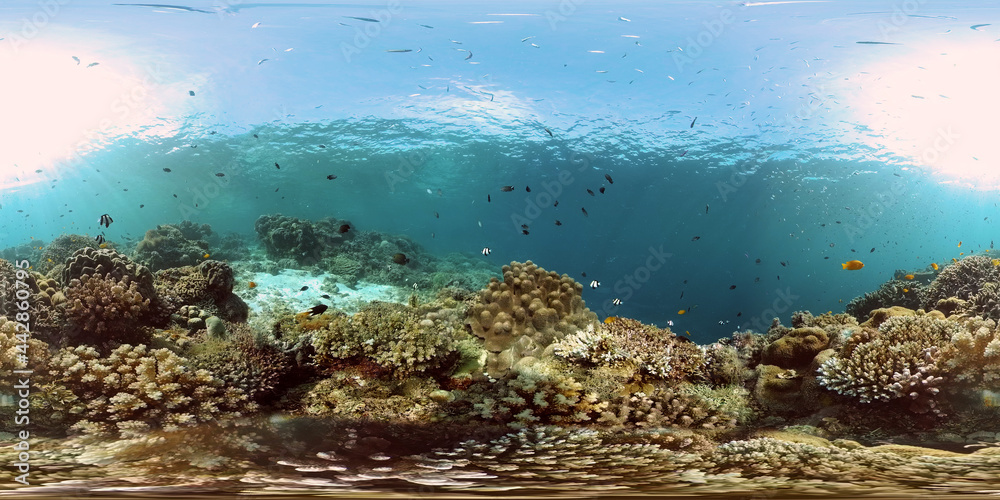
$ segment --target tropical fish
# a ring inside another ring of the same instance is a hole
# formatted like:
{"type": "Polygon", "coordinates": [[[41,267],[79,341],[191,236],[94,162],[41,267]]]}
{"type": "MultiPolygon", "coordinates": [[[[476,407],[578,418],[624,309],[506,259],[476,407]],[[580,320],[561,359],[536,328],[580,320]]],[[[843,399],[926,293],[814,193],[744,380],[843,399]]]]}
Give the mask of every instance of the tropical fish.
{"type": "Polygon", "coordinates": [[[957,248],[961,248],[962,244],[962,241],[959,241],[957,247],[957,248]]]}
{"type": "Polygon", "coordinates": [[[342,234],[348,232],[351,228],[351,226],[347,224],[343,224],[338,228],[338,232],[342,234]]]}
{"type": "Polygon", "coordinates": [[[329,175],[325,177],[329,180],[333,180],[337,179],[337,176],[332,174],[329,175]]]}
{"type": "Polygon", "coordinates": [[[600,286],[600,282],[597,280],[592,280],[590,283],[590,287],[593,289],[595,289],[599,287],[600,286]]]}
{"type": "Polygon", "coordinates": [[[249,281],[251,282],[248,282],[248,288],[252,289],[255,288],[256,288],[257,284],[253,281],[249,281]]]}
{"type": "Polygon", "coordinates": [[[105,238],[103,234],[104,233],[100,234],[95,237],[95,241],[99,244],[103,244],[105,242],[105,238]]]}
{"type": "Polygon", "coordinates": [[[602,194],[604,194],[606,190],[606,188],[602,186],[602,187],[599,188],[599,192],[602,194]]]}
{"type": "Polygon", "coordinates": [[[677,312],[678,315],[682,315],[686,313],[687,311],[684,309],[682,309],[677,312]]]}
{"type": "Polygon", "coordinates": [[[275,161],[274,166],[277,168],[275,169],[280,169],[280,165],[276,162],[275,161]]]}
{"type": "Polygon", "coordinates": [[[586,207],[582,207],[581,209],[584,216],[589,217],[589,215],[585,208],[586,207]]]}
{"type": "Polygon", "coordinates": [[[842,269],[847,270],[858,270],[863,269],[864,265],[861,261],[855,260],[850,260],[842,264],[842,269]]]}
{"type": "Polygon", "coordinates": [[[590,189],[586,189],[586,190],[591,196],[595,196],[595,193],[590,189]]]}
{"type": "Polygon", "coordinates": [[[938,270],[939,268],[938,264],[936,263],[932,263],[931,266],[933,270],[938,270]]]}
{"type": "Polygon", "coordinates": [[[307,286],[302,286],[300,289],[300,291],[304,291],[308,290],[309,287],[307,286]]]}
{"type": "Polygon", "coordinates": [[[309,316],[313,316],[321,314],[327,310],[329,306],[323,304],[319,304],[313,307],[308,311],[309,316]]]}
{"type": "Polygon", "coordinates": [[[99,221],[99,225],[104,225],[105,227],[109,227],[111,223],[115,222],[112,219],[109,214],[103,214],[102,216],[101,214],[99,221]]]}
{"type": "Polygon", "coordinates": [[[610,324],[619,319],[615,316],[608,316],[604,321],[605,324],[610,324]]]}
{"type": "Polygon", "coordinates": [[[204,255],[203,253],[203,258],[207,259],[211,256],[210,255],[209,253],[205,253],[204,255]]]}
{"type": "Polygon", "coordinates": [[[615,298],[612,300],[612,304],[615,306],[619,306],[623,303],[622,302],[620,298],[615,298]]]}
{"type": "Polygon", "coordinates": [[[510,192],[514,190],[514,187],[510,185],[504,185],[506,186],[502,186],[500,190],[503,192],[510,192]]]}
{"type": "Polygon", "coordinates": [[[162,170],[167,173],[170,173],[171,171],[171,169],[169,168],[163,168],[162,170]]]}
{"type": "Polygon", "coordinates": [[[215,176],[219,177],[223,177],[226,175],[223,173],[216,173],[215,176]]]}
{"type": "Polygon", "coordinates": [[[394,263],[402,265],[406,265],[410,261],[405,254],[401,253],[397,253],[393,255],[392,259],[394,263]]]}
{"type": "Polygon", "coordinates": [[[912,280],[916,277],[912,274],[908,274],[903,277],[907,280],[912,280]]]}
{"type": "Polygon", "coordinates": [[[488,247],[484,247],[481,252],[483,256],[489,256],[491,253],[491,249],[488,247]]]}
{"type": "Polygon", "coordinates": [[[732,285],[728,288],[731,290],[732,290],[736,289],[736,285],[732,285]]]}

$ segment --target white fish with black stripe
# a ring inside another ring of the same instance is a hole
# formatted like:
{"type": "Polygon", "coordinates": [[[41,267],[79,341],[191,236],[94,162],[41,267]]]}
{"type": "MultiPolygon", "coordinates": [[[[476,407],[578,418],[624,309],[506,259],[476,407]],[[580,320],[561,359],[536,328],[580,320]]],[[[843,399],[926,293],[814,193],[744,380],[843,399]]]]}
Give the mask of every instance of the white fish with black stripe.
{"type": "Polygon", "coordinates": [[[481,252],[483,256],[489,256],[491,253],[491,249],[488,247],[484,247],[481,252]]]}
{"type": "Polygon", "coordinates": [[[592,280],[590,284],[590,288],[595,289],[599,287],[600,286],[600,282],[597,280],[592,280]]]}
{"type": "Polygon", "coordinates": [[[115,222],[112,219],[109,214],[103,214],[102,216],[101,214],[99,221],[99,225],[104,225],[105,227],[109,227],[111,223],[115,222]]]}
{"type": "Polygon", "coordinates": [[[612,300],[612,304],[615,306],[621,306],[622,304],[622,300],[619,298],[615,298],[612,300]]]}

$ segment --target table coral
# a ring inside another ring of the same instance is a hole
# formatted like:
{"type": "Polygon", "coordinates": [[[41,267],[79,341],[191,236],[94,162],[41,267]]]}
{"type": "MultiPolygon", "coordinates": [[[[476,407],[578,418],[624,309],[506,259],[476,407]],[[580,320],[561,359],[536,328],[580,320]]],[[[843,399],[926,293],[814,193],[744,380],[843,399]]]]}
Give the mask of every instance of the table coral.
{"type": "Polygon", "coordinates": [[[479,303],[473,305],[468,312],[468,324],[476,336],[484,340],[488,353],[487,366],[490,376],[501,377],[519,359],[525,356],[538,356],[552,343],[597,321],[596,315],[586,308],[581,295],[583,286],[568,276],[546,271],[531,262],[522,263],[513,262],[502,268],[504,280],[492,279],[486,289],[481,291],[479,303]]]}
{"type": "Polygon", "coordinates": [[[53,409],[77,421],[72,427],[82,432],[136,437],[154,428],[173,430],[202,423],[233,418],[255,411],[256,407],[240,389],[227,386],[207,370],[192,370],[188,361],[167,349],[148,350],[146,346],[124,344],[115,349],[105,358],[91,347],[82,346],[60,350],[50,361],[47,374],[54,380],[43,389],[53,409]]]}

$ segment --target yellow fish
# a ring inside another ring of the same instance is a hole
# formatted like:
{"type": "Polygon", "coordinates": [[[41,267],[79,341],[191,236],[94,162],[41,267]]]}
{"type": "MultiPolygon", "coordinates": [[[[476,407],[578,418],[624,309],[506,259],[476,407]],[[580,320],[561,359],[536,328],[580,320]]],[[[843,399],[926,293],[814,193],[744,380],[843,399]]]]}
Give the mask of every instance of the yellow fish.
{"type": "Polygon", "coordinates": [[[686,335],[690,337],[690,332],[686,330],[685,333],[686,335]]]}
{"type": "Polygon", "coordinates": [[[864,265],[861,261],[855,260],[850,260],[842,264],[842,269],[847,270],[858,270],[863,269],[864,265]]]}
{"type": "Polygon", "coordinates": [[[957,263],[959,261],[955,258],[953,258],[951,259],[953,263],[957,263]]]}
{"type": "Polygon", "coordinates": [[[1000,266],[1000,259],[992,259],[991,261],[992,265],[996,266],[1000,266]]]}
{"type": "Polygon", "coordinates": [[[686,313],[686,310],[682,309],[677,312],[678,315],[682,315],[686,313]]]}
{"type": "Polygon", "coordinates": [[[604,321],[605,324],[610,324],[617,320],[618,318],[615,316],[608,316],[604,321]]]}
{"type": "Polygon", "coordinates": [[[912,280],[916,277],[912,274],[908,274],[903,277],[907,280],[912,280]]]}
{"type": "Polygon", "coordinates": [[[209,253],[205,253],[202,257],[206,259],[210,257],[210,254],[209,253]]]}
{"type": "Polygon", "coordinates": [[[98,247],[103,249],[108,247],[107,243],[101,243],[98,247]]]}
{"type": "Polygon", "coordinates": [[[252,288],[250,289],[256,288],[257,284],[253,281],[250,281],[248,284],[248,288],[252,288]]]}
{"type": "Polygon", "coordinates": [[[908,293],[909,291],[909,289],[908,288],[904,288],[903,291],[904,293],[908,293]]]}
{"type": "Polygon", "coordinates": [[[54,261],[50,258],[48,258],[47,261],[51,263],[54,261]]]}
{"type": "Polygon", "coordinates": [[[938,264],[936,263],[932,263],[931,266],[933,270],[938,270],[939,268],[938,264]]]}
{"type": "Polygon", "coordinates": [[[961,248],[962,244],[962,241],[959,241],[957,247],[960,248],[961,248]]]}

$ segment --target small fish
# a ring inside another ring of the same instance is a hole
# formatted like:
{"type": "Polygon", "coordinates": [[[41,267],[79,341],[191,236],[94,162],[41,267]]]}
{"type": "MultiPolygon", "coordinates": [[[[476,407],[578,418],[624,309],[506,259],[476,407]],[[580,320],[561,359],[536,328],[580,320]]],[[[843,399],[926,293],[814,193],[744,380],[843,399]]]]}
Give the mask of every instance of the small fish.
{"type": "Polygon", "coordinates": [[[189,90],[189,96],[193,96],[192,97],[196,95],[194,90],[189,90]]]}
{"type": "Polygon", "coordinates": [[[167,173],[171,173],[169,172],[173,171],[169,168],[163,168],[162,170],[167,173]]]}
{"type": "Polygon", "coordinates": [[[280,169],[280,165],[276,162],[275,161],[274,166],[277,168],[275,169],[280,169]]]}
{"type": "Polygon", "coordinates": [[[502,186],[500,190],[503,192],[510,192],[514,190],[514,187],[510,185],[504,185],[506,186],[502,186]]]}
{"type": "Polygon", "coordinates": [[[623,17],[619,17],[618,20],[626,22],[631,22],[631,20],[623,17]]]}
{"type": "Polygon", "coordinates": [[[103,214],[102,216],[101,214],[99,221],[99,225],[104,225],[105,227],[109,227],[111,223],[115,222],[112,219],[109,214],[103,214]]]}
{"type": "Polygon", "coordinates": [[[600,282],[597,280],[592,280],[590,283],[590,287],[593,289],[595,289],[599,287],[600,286],[600,282]]]}
{"type": "Polygon", "coordinates": [[[440,218],[439,213],[435,211],[434,214],[435,218],[440,218]]]}
{"type": "Polygon", "coordinates": [[[99,244],[103,244],[105,242],[105,238],[103,234],[104,233],[100,234],[95,237],[95,241],[99,244]]]}
{"type": "Polygon", "coordinates": [[[332,174],[328,175],[326,177],[327,180],[333,180],[337,179],[337,176],[332,174]]]}
{"type": "Polygon", "coordinates": [[[554,137],[554,136],[553,132],[549,129],[548,128],[544,128],[545,132],[546,132],[551,136],[549,137],[554,137]]]}
{"type": "Polygon", "coordinates": [[[395,253],[392,258],[393,262],[400,265],[405,265],[410,261],[405,254],[401,253],[395,253]]]}
{"type": "Polygon", "coordinates": [[[81,64],[81,60],[76,56],[72,56],[72,58],[75,62],[76,60],[77,65],[79,65],[81,64]]]}
{"type": "Polygon", "coordinates": [[[957,248],[961,248],[962,244],[962,241],[959,241],[957,247],[957,248]]]}
{"type": "Polygon", "coordinates": [[[491,202],[491,197],[488,193],[487,199],[488,203],[491,202]]]}
{"type": "Polygon", "coordinates": [[[907,280],[912,280],[916,277],[912,274],[908,274],[903,277],[907,280]]]}
{"type": "Polygon", "coordinates": [[[259,138],[258,134],[254,133],[255,134],[252,134],[255,139],[259,139],[259,138]]]}
{"type": "Polygon", "coordinates": [[[755,259],[755,263],[758,264],[762,263],[760,258],[756,258],[758,259],[755,259]]]}
{"type": "Polygon", "coordinates": [[[203,253],[203,258],[207,259],[211,256],[210,255],[209,253],[205,253],[204,255],[203,253]]]}
{"type": "Polygon", "coordinates": [[[691,240],[692,242],[697,241],[700,239],[700,236],[694,236],[691,240]]]}
{"type": "Polygon", "coordinates": [[[609,174],[605,174],[604,176],[609,183],[609,184],[613,184],[614,182],[612,178],[609,174]]]}
{"type": "Polygon", "coordinates": [[[740,317],[742,316],[742,312],[737,312],[739,313],[735,316],[740,317]]]}
{"type": "Polygon", "coordinates": [[[706,204],[705,209],[705,213],[708,214],[709,212],[709,204],[706,204]]]}
{"type": "Polygon", "coordinates": [[[85,67],[90,68],[98,65],[101,63],[95,62],[89,64],[85,67]]]}
{"type": "Polygon", "coordinates": [[[268,58],[266,58],[259,60],[257,63],[257,65],[260,65],[269,60],[268,58]]]}
{"type": "Polygon", "coordinates": [[[529,36],[524,38],[523,38],[519,41],[522,42],[522,43],[528,40],[535,38],[535,36],[529,36]]]}
{"type": "Polygon", "coordinates": [[[784,267],[787,267],[787,263],[784,261],[780,261],[780,265],[784,267]]]}
{"type": "Polygon", "coordinates": [[[379,20],[371,18],[366,17],[344,16],[342,17],[368,22],[377,23],[380,21],[379,20]]]}
{"type": "Polygon", "coordinates": [[[522,234],[525,235],[529,235],[529,230],[527,229],[522,229],[522,234]]]}
{"type": "Polygon", "coordinates": [[[592,190],[588,189],[585,190],[587,191],[589,195],[594,196],[595,196],[595,194],[592,190]]]}
{"type": "Polygon", "coordinates": [[[736,285],[731,285],[729,288],[730,290],[734,290],[736,289],[736,285]]]}
{"type": "Polygon", "coordinates": [[[560,201],[556,200],[553,205],[553,207],[558,207],[559,202],[560,201]]]}
{"type": "Polygon", "coordinates": [[[932,263],[931,265],[932,269],[936,271],[937,269],[938,271],[939,267],[937,263],[932,263]]]}
{"type": "Polygon", "coordinates": [[[255,29],[261,26],[262,23],[260,22],[255,22],[251,27],[251,29],[255,29]]]}
{"type": "Polygon", "coordinates": [[[602,187],[599,188],[599,192],[602,194],[604,194],[606,190],[606,188],[602,186],[602,187]]]}
{"type": "Polygon", "coordinates": [[[386,52],[391,53],[403,53],[412,52],[412,49],[388,49],[390,50],[386,50],[386,52]]]}
{"type": "Polygon", "coordinates": [[[523,229],[529,229],[529,226],[526,224],[522,224],[521,227],[523,229]]]}
{"type": "Polygon", "coordinates": [[[959,261],[955,258],[950,259],[952,260],[952,263],[956,263],[959,261]]]}
{"type": "Polygon", "coordinates": [[[489,256],[491,253],[491,249],[488,247],[484,247],[481,252],[483,256],[489,256]]]}
{"type": "Polygon", "coordinates": [[[312,307],[308,312],[310,316],[320,315],[327,310],[329,306],[323,304],[319,304],[312,307]]]}
{"type": "Polygon", "coordinates": [[[581,276],[583,277],[587,277],[587,276],[586,272],[581,272],[581,276]]]}
{"type": "Polygon", "coordinates": [[[322,294],[321,297],[327,299],[331,299],[331,296],[327,294],[322,294]]]}
{"type": "Polygon", "coordinates": [[[618,306],[622,305],[622,302],[620,298],[615,298],[611,301],[614,306],[618,306]]]}
{"type": "Polygon", "coordinates": [[[692,121],[689,127],[689,128],[693,128],[695,124],[698,117],[695,117],[692,121]]]}
{"type": "Polygon", "coordinates": [[[428,29],[435,29],[433,28],[435,27],[424,24],[419,24],[417,25],[428,29]]]}
{"type": "Polygon", "coordinates": [[[873,247],[870,249],[870,253],[873,253],[875,251],[875,247],[873,247]]]}
{"type": "Polygon", "coordinates": [[[219,177],[223,177],[226,175],[223,173],[216,173],[215,176],[219,177]]]}
{"type": "Polygon", "coordinates": [[[530,186],[526,186],[526,192],[530,192],[529,193],[531,192],[530,186]]]}
{"type": "Polygon", "coordinates": [[[909,289],[908,288],[904,288],[903,291],[904,293],[908,293],[909,291],[909,289]]]}
{"type": "Polygon", "coordinates": [[[347,233],[351,228],[352,227],[348,224],[343,224],[339,226],[338,231],[341,234],[347,233]]]}
{"type": "Polygon", "coordinates": [[[842,269],[847,270],[858,270],[863,269],[864,265],[861,261],[855,260],[850,260],[842,264],[842,269]]]}
{"type": "Polygon", "coordinates": [[[679,315],[683,315],[688,311],[684,309],[680,309],[682,310],[678,310],[677,314],[679,315]]]}
{"type": "Polygon", "coordinates": [[[253,281],[249,281],[248,284],[248,288],[252,289],[257,287],[257,284],[253,281]]]}
{"type": "Polygon", "coordinates": [[[300,291],[304,291],[308,290],[309,286],[302,286],[300,289],[300,291]]]}
{"type": "Polygon", "coordinates": [[[561,221],[557,220],[555,220],[555,224],[556,226],[560,226],[562,225],[561,221]]]}
{"type": "Polygon", "coordinates": [[[585,217],[589,217],[589,215],[585,208],[586,207],[581,207],[582,212],[585,217]]]}
{"type": "MultiPolygon", "coordinates": [[[[609,316],[604,320],[604,324],[610,324],[618,320],[618,317],[614,316],[609,316]]],[[[617,300],[619,299],[614,299],[617,300]]]]}

